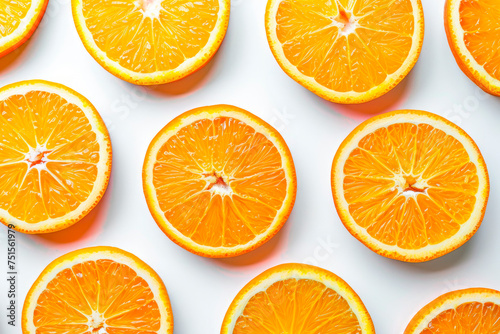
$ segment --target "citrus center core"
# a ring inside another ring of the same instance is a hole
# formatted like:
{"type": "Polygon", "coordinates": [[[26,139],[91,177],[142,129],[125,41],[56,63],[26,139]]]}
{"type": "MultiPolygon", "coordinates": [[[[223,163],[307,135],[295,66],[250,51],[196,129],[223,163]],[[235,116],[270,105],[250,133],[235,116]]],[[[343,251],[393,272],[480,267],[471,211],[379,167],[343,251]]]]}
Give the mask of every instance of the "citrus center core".
{"type": "Polygon", "coordinates": [[[227,177],[222,174],[215,171],[211,172],[213,173],[205,173],[204,176],[208,184],[207,190],[222,195],[230,195],[232,194],[232,190],[227,179],[227,177]]]}
{"type": "Polygon", "coordinates": [[[136,6],[143,15],[152,19],[158,18],[161,10],[162,10],[161,3],[163,2],[160,0],[136,0],[135,4],[136,6]]]}
{"type": "Polygon", "coordinates": [[[347,35],[353,33],[358,26],[357,20],[352,13],[349,12],[341,8],[340,7],[339,12],[339,14],[335,17],[331,19],[335,22],[333,23],[338,26],[340,30],[342,35],[347,35]]]}
{"type": "Polygon", "coordinates": [[[89,327],[90,329],[92,334],[99,334],[106,333],[105,327],[105,321],[103,315],[98,312],[94,311],[91,316],[89,320],[89,327]]]}
{"type": "Polygon", "coordinates": [[[27,153],[25,157],[25,161],[28,163],[30,168],[43,168],[48,160],[46,156],[46,155],[50,153],[51,151],[44,147],[44,145],[39,145],[38,147],[34,148],[30,148],[30,151],[27,153]]]}

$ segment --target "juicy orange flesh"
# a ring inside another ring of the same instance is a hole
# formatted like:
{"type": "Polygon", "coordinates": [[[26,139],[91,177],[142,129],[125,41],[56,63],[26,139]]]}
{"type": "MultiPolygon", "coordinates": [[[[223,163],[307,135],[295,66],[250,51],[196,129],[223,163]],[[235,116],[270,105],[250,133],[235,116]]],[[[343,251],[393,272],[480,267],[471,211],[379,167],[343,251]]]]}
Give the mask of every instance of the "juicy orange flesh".
{"type": "Polygon", "coordinates": [[[52,218],[58,218],[72,211],[88,198],[97,176],[96,164],[99,160],[99,146],[89,121],[81,109],[77,106],[68,102],[57,94],[40,91],[31,91],[23,95],[13,95],[0,102],[0,176],[0,208],[8,211],[13,217],[29,223],[37,223],[52,218]]]}
{"type": "Polygon", "coordinates": [[[107,333],[124,334],[132,333],[149,334],[160,329],[160,323],[161,315],[153,294],[147,282],[128,266],[111,260],[102,259],[98,260],[81,262],[61,271],[48,283],[46,289],[39,295],[33,316],[33,320],[37,334],[62,334],[97,333],[99,328],[105,328],[107,333]]]}
{"type": "Polygon", "coordinates": [[[349,212],[356,223],[363,228],[374,238],[387,245],[396,246],[405,249],[417,249],[430,245],[437,244],[453,236],[469,218],[474,208],[479,182],[476,168],[462,144],[455,138],[428,124],[397,123],[379,129],[365,136],[347,158],[344,168],[344,195],[349,207],[349,212]]]}
{"type": "Polygon", "coordinates": [[[496,0],[462,0],[459,9],[461,26],[464,31],[464,41],[467,48],[470,52],[475,60],[495,79],[500,80],[500,54],[498,51],[500,47],[500,41],[498,37],[500,30],[500,2],[496,0]]]}
{"type": "Polygon", "coordinates": [[[307,0],[285,0],[280,3],[276,16],[277,27],[276,33],[286,58],[303,74],[314,79],[318,83],[332,90],[340,92],[364,92],[382,83],[390,75],[397,71],[407,58],[412,45],[412,38],[414,31],[413,7],[410,0],[393,1],[381,0],[334,1],[328,0],[305,1],[307,0]]]}
{"type": "Polygon", "coordinates": [[[460,305],[454,309],[449,309],[442,312],[429,322],[428,326],[420,334],[453,334],[464,333],[485,334],[500,333],[500,306],[490,302],[485,303],[475,302],[469,302],[460,305]]]}
{"type": "Polygon", "coordinates": [[[231,333],[238,334],[298,333],[305,334],[336,333],[362,334],[361,328],[358,320],[346,300],[335,291],[327,287],[322,283],[308,279],[285,279],[275,283],[265,290],[256,294],[250,298],[243,311],[236,321],[234,329],[231,333]]]}
{"type": "Polygon", "coordinates": [[[31,0],[0,0],[0,37],[4,37],[10,35],[14,30],[18,28],[21,23],[22,19],[25,18],[31,6],[31,0]]]}
{"type": "Polygon", "coordinates": [[[82,0],[82,8],[85,24],[90,32],[98,48],[106,54],[108,58],[129,70],[140,73],[148,73],[171,70],[176,68],[190,58],[194,57],[207,43],[218,19],[219,5],[219,0],[201,0],[197,1],[187,0],[82,0]]]}
{"type": "Polygon", "coordinates": [[[248,243],[258,235],[264,233],[271,225],[286,196],[287,182],[280,153],[268,138],[244,122],[233,117],[218,117],[212,120],[208,119],[198,120],[182,128],[164,143],[157,155],[153,173],[153,181],[159,205],[165,216],[175,229],[198,244],[215,247],[230,247],[248,243]]]}

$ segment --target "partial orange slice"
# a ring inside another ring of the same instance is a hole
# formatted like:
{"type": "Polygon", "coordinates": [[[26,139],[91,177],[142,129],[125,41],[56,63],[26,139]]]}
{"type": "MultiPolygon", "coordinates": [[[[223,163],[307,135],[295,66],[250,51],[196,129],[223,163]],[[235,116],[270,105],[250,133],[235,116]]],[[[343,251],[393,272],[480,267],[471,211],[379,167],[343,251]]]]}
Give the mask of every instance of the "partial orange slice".
{"type": "Polygon", "coordinates": [[[471,288],[467,289],[454,291],[447,293],[439,297],[421,309],[410,322],[403,334],[490,334],[500,333],[500,292],[495,290],[483,288],[471,288]]]}
{"type": "Polygon", "coordinates": [[[22,316],[22,329],[24,334],[95,334],[99,333],[118,334],[173,334],[173,318],[167,291],[161,279],[153,269],[134,255],[114,247],[92,247],[71,252],[58,258],[48,265],[35,282],[29,291],[25,300],[22,316]]]}
{"type": "Polygon", "coordinates": [[[500,96],[500,55],[498,42],[500,31],[500,2],[496,0],[446,0],[445,11],[445,27],[449,43],[454,56],[459,66],[466,75],[474,82],[485,91],[494,95],[500,96]]]}
{"type": "Polygon", "coordinates": [[[86,49],[97,62],[112,74],[131,83],[145,85],[163,84],[180,79],[203,67],[216,53],[225,35],[229,20],[230,0],[112,0],[72,0],[72,10],[76,28],[86,49]]]}
{"type": "Polygon", "coordinates": [[[146,154],[143,170],[144,191],[149,208],[156,222],[169,238],[182,247],[196,254],[208,257],[222,257],[235,256],[251,251],[273,237],[287,220],[294,204],[296,192],[296,179],[293,161],[285,141],[277,131],[258,117],[242,109],[226,104],[193,109],[180,115],[165,126],[152,141],[146,154]]]}
{"type": "Polygon", "coordinates": [[[335,156],[332,168],[332,188],[334,200],[339,216],[349,232],[374,251],[387,257],[410,262],[419,262],[437,258],[459,247],[472,237],[479,227],[483,218],[489,194],[489,180],[485,163],[478,148],[472,139],[456,125],[437,115],[422,111],[401,110],[374,117],[359,125],[342,143],[335,156]]]}
{"type": "Polygon", "coordinates": [[[273,54],[281,68],[292,78],[316,94],[330,101],[340,103],[360,103],[369,101],[381,96],[393,88],[406,76],[416,63],[422,47],[424,32],[424,21],[422,5],[419,0],[269,0],[266,12],[266,28],[268,41],[273,54]]]}
{"type": "Polygon", "coordinates": [[[97,111],[86,98],[74,91],[60,84],[37,80],[19,82],[0,88],[0,201],[0,221],[23,233],[46,233],[61,230],[79,221],[97,204],[103,195],[108,183],[111,167],[111,144],[107,130],[97,111]]]}
{"type": "Polygon", "coordinates": [[[255,334],[288,333],[313,334],[331,333],[374,334],[375,330],[369,314],[361,300],[352,288],[340,278],[331,272],[314,266],[293,263],[280,265],[267,270],[250,281],[237,295],[231,304],[226,314],[222,325],[221,334],[255,334]]]}
{"type": "Polygon", "coordinates": [[[49,0],[2,0],[0,3],[0,57],[4,56],[17,48],[30,38],[36,29],[44,14],[49,0]]]}

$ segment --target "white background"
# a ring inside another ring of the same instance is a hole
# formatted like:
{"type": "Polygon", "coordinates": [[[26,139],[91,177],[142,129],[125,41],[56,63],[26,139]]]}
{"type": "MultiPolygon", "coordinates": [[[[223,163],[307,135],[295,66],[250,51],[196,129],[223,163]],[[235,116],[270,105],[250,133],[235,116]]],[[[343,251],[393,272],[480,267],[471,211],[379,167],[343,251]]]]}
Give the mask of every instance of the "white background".
{"type": "MultiPolygon", "coordinates": [[[[172,302],[176,334],[218,333],[225,312],[236,293],[252,278],[269,267],[286,262],[312,262],[339,275],[357,291],[371,314],[378,334],[401,334],[414,313],[440,294],[455,289],[479,286],[500,289],[499,243],[500,230],[497,186],[500,182],[500,157],[498,153],[500,138],[500,99],[483,93],[459,70],[448,47],[443,24],[443,0],[423,0],[426,24],[425,39],[420,59],[411,74],[389,94],[373,102],[359,106],[342,106],[325,101],[294,82],[277,65],[267,44],[264,25],[265,0],[233,0],[230,22],[226,38],[216,56],[205,68],[181,81],[156,88],[137,87],[115,78],[98,65],[84,49],[73,24],[69,0],[50,0],[45,18],[31,40],[14,53],[0,59],[0,85],[28,79],[45,79],[65,84],[86,96],[98,109],[109,128],[113,145],[113,166],[110,184],[100,204],[82,221],[64,231],[44,236],[17,235],[18,249],[18,306],[22,305],[27,291],[38,275],[52,260],[65,253],[79,248],[96,245],[116,246],[136,254],[155,269],[165,282],[172,302]],[[330,186],[330,170],[333,157],[340,143],[355,126],[372,115],[402,108],[422,109],[443,115],[462,126],[476,141],[484,156],[490,173],[491,193],[483,225],[472,239],[458,250],[439,259],[424,264],[407,264],[384,258],[372,252],[351,236],[340,222],[334,207],[330,186]],[[170,241],[159,229],[148,211],[142,190],[141,171],[144,156],[149,142],[160,129],[177,115],[192,108],[219,103],[233,104],[251,111],[276,127],[290,146],[297,172],[298,192],[294,209],[284,228],[268,243],[247,255],[225,260],[206,259],[187,252],[170,241]]],[[[20,322],[16,328],[7,327],[5,274],[0,274],[0,334],[21,333],[20,322]]],[[[0,226],[0,266],[6,274],[6,228],[0,226]]]]}

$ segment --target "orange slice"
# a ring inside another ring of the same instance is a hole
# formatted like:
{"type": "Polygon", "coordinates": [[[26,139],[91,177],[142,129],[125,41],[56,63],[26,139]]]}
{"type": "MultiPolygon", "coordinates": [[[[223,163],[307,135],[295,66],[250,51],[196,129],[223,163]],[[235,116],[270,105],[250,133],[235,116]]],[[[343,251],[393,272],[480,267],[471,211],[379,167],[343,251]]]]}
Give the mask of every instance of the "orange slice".
{"type": "Polygon", "coordinates": [[[221,334],[250,334],[293,333],[310,334],[333,333],[374,334],[375,330],[369,314],[361,300],[352,288],[340,278],[331,272],[314,266],[299,264],[282,264],[267,270],[250,281],[237,295],[231,304],[226,314],[222,325],[221,334]]]}
{"type": "Polygon", "coordinates": [[[281,68],[292,78],[316,94],[330,101],[340,103],[360,103],[369,101],[381,96],[393,88],[406,76],[416,63],[422,47],[424,32],[424,21],[422,5],[419,0],[269,0],[266,12],[266,28],[268,41],[273,54],[281,68]]]}
{"type": "Polygon", "coordinates": [[[169,238],[179,245],[196,254],[208,257],[225,257],[243,254],[259,246],[276,234],[288,218],[294,204],[296,192],[296,179],[293,161],[286,143],[277,131],[258,117],[242,109],[226,104],[199,108],[183,113],[168,124],[158,133],[149,146],[143,168],[143,179],[144,191],[149,208],[156,222],[169,238]]]}
{"type": "Polygon", "coordinates": [[[466,75],[481,88],[487,92],[494,95],[500,96],[500,55],[498,43],[498,37],[500,33],[500,2],[496,0],[446,0],[445,11],[445,27],[450,47],[459,66],[466,75]]]}
{"type": "Polygon", "coordinates": [[[30,38],[36,29],[44,14],[49,0],[2,0],[0,3],[0,57],[4,56],[17,48],[30,38]]]}
{"type": "Polygon", "coordinates": [[[334,158],[332,169],[332,188],[334,200],[339,216],[349,232],[374,251],[387,257],[410,262],[419,262],[437,258],[459,247],[472,237],[479,227],[483,218],[489,194],[489,180],[485,163],[476,144],[461,128],[441,117],[424,111],[401,110],[374,117],[359,125],[342,143],[334,158]]]}
{"type": "Polygon", "coordinates": [[[466,334],[470,333],[479,334],[489,334],[500,333],[500,292],[495,290],[483,288],[471,288],[447,293],[439,297],[424,307],[416,314],[407,327],[404,334],[466,334]]]}
{"type": "Polygon", "coordinates": [[[153,269],[134,255],[114,247],[92,247],[71,252],[58,258],[48,265],[37,279],[27,294],[22,313],[22,330],[24,334],[95,334],[99,333],[118,334],[173,334],[173,318],[167,291],[161,279],[153,269]]]}
{"type": "Polygon", "coordinates": [[[94,59],[109,72],[122,79],[135,84],[150,85],[167,83],[180,79],[201,68],[212,58],[218,49],[225,35],[229,20],[230,0],[200,0],[196,1],[186,0],[72,0],[72,10],[76,28],[85,47],[94,59]]]}
{"type": "Polygon", "coordinates": [[[46,233],[61,230],[79,221],[99,202],[108,184],[111,166],[111,145],[109,135],[103,122],[97,111],[86,98],[74,91],[60,84],[37,80],[19,82],[0,88],[0,176],[0,221],[23,233],[46,233]]]}

